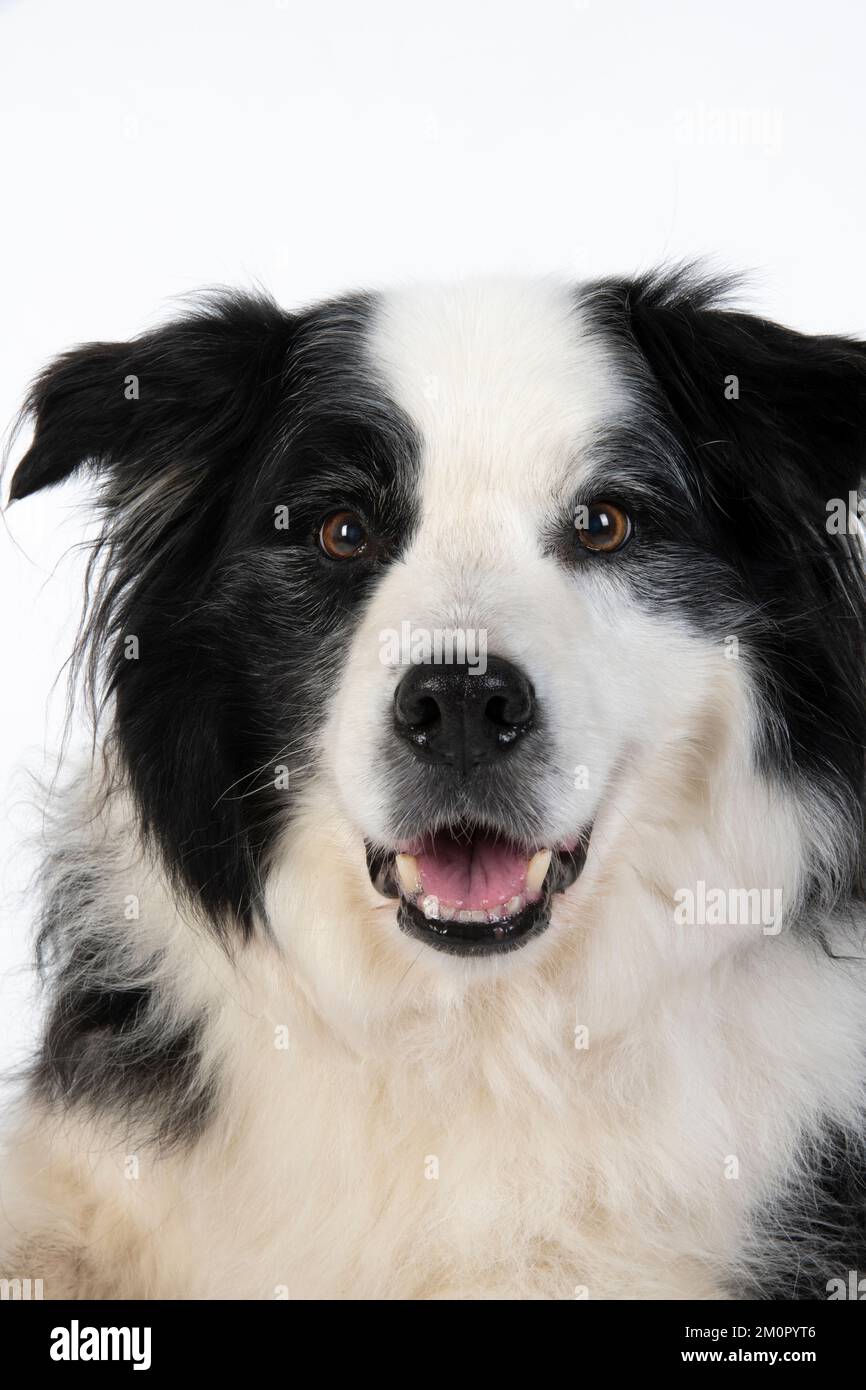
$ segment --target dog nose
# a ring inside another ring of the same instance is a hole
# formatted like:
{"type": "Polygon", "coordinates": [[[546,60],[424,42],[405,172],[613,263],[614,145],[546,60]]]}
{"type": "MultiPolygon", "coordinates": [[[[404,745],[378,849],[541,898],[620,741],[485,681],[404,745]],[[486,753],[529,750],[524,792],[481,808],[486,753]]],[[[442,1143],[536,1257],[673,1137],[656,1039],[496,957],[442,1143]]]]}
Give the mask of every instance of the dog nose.
{"type": "Polygon", "coordinates": [[[467,665],[413,665],[402,678],[395,693],[395,729],[420,759],[465,771],[494,761],[512,749],[531,727],[536,701],[530,682],[517,667],[500,658],[489,658],[484,672],[467,665]]]}

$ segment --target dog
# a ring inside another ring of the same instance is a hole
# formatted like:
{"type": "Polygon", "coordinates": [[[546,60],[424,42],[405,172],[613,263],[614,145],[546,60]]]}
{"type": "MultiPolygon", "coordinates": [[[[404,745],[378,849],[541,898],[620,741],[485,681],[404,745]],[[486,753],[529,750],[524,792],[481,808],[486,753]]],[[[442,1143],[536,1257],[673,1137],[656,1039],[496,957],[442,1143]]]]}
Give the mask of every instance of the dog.
{"type": "Polygon", "coordinates": [[[79,347],[56,360],[35,383],[24,410],[34,435],[10,482],[13,502],[89,468],[101,516],[74,670],[92,705],[97,751],[54,795],[51,845],[40,888],[39,954],[50,995],[43,1042],[10,1116],[2,1180],[2,1274],[43,1279],[46,1298],[249,1299],[824,1299],[866,1263],[864,874],[866,590],[857,499],[866,448],[866,344],[840,336],[807,336],[736,309],[732,286],[690,266],[582,284],[505,277],[349,295],[291,314],[263,295],[217,291],[136,340],[79,347]]]}

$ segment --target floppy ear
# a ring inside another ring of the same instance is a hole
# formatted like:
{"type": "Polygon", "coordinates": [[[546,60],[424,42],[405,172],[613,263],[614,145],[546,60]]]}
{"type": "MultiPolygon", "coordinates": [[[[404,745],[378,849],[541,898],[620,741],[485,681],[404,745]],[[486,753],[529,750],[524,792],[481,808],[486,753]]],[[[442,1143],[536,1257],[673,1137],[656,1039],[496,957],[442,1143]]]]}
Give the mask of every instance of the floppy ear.
{"type": "Polygon", "coordinates": [[[750,643],[753,667],[768,706],[780,717],[766,721],[757,757],[772,773],[793,766],[832,797],[840,835],[850,833],[852,864],[860,864],[866,787],[862,732],[866,695],[866,575],[860,529],[847,522],[866,468],[866,344],[841,336],[809,336],[725,307],[726,286],[681,273],[618,285],[600,309],[634,366],[634,377],[652,408],[651,447],[670,453],[689,488],[712,568],[702,590],[704,631],[720,613],[724,631],[742,631],[750,643]],[[737,575],[732,591],[744,594],[739,610],[729,605],[728,569],[737,575]],[[832,524],[842,510],[846,524],[832,524]]]}
{"type": "Polygon", "coordinates": [[[748,480],[757,491],[790,482],[797,492],[804,487],[823,503],[858,489],[866,462],[866,344],[841,336],[808,336],[761,318],[729,310],[718,302],[726,286],[678,275],[649,279],[624,286],[624,304],[633,337],[649,365],[675,419],[681,439],[691,453],[711,447],[722,462],[735,456],[747,465],[748,480]]]}
{"type": "Polygon", "coordinates": [[[104,524],[93,553],[99,560],[75,660],[86,669],[91,692],[114,696],[113,726],[144,829],[165,847],[170,870],[201,909],[250,922],[257,881],[251,866],[273,816],[272,805],[220,799],[242,772],[261,763],[263,754],[247,747],[253,736],[231,722],[237,680],[222,611],[208,606],[207,574],[225,534],[225,518],[238,489],[239,469],[273,433],[285,393],[297,322],[264,299],[223,294],[177,321],[130,342],[86,345],[54,361],[35,384],[26,406],[36,419],[33,443],[14,475],[10,497],[17,499],[59,482],[86,464],[98,473],[104,524]]]}
{"type": "Polygon", "coordinates": [[[36,421],[32,445],[17,467],[10,487],[10,501],[18,500],[67,478],[82,465],[113,470],[121,493],[129,496],[149,485],[162,470],[184,464],[193,469],[206,460],[211,471],[232,464],[252,439],[264,409],[278,391],[295,321],[266,298],[229,294],[214,296],[184,318],[126,343],[95,343],[73,350],[56,359],[35,382],[24,408],[36,421]]]}

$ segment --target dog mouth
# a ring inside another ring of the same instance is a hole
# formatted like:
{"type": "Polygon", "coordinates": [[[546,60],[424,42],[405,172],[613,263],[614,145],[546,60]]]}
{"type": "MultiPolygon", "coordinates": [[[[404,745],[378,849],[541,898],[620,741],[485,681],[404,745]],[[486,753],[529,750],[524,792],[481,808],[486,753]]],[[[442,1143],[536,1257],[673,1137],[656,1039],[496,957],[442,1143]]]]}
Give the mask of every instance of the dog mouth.
{"type": "Polygon", "coordinates": [[[456,954],[487,954],[515,949],[544,931],[549,924],[552,898],[572,885],[583,869],[589,837],[588,831],[566,846],[529,849],[489,829],[473,831],[459,825],[436,831],[411,844],[387,851],[367,844],[367,864],[372,884],[383,896],[399,901],[398,924],[407,934],[438,949],[456,954]]]}

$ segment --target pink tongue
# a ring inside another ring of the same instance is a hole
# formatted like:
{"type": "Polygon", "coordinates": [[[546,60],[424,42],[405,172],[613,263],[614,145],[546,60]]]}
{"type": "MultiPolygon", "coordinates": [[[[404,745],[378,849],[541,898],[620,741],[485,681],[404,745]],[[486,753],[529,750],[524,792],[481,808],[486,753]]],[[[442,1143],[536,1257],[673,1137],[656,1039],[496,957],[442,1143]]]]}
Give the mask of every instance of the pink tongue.
{"type": "Polygon", "coordinates": [[[426,843],[416,857],[424,895],[434,895],[442,902],[464,910],[485,910],[502,905],[524,891],[527,866],[527,854],[503,840],[476,836],[469,842],[457,841],[447,834],[441,834],[426,843]]]}

